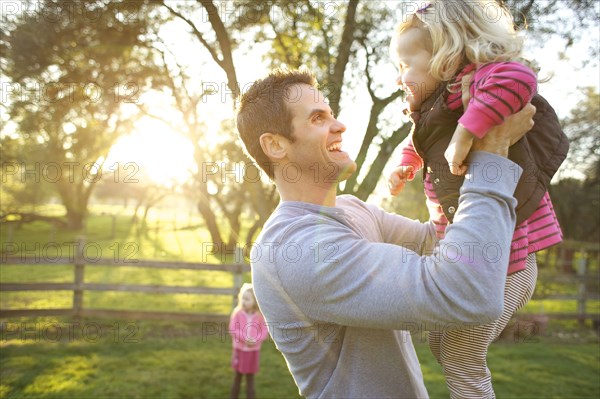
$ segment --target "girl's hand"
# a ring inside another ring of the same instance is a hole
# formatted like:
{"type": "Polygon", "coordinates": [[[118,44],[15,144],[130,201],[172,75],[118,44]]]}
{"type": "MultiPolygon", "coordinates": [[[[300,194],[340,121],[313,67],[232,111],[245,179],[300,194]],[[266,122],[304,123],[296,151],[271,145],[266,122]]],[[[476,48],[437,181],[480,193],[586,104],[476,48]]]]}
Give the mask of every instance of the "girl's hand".
{"type": "MultiPolygon", "coordinates": [[[[459,124],[444,155],[449,164],[451,173],[458,175],[463,175],[467,172],[467,167],[464,163],[464,161],[472,147],[474,136],[465,128],[459,124]]],[[[467,110],[471,97],[470,88],[471,88],[474,72],[464,75],[461,80],[461,97],[463,105],[463,109],[467,110]]]]}
{"type": "Polygon", "coordinates": [[[467,166],[464,162],[472,146],[475,136],[470,133],[466,128],[459,124],[457,127],[449,145],[444,154],[447,161],[448,161],[451,173],[455,175],[464,175],[467,170],[467,166]]]}
{"type": "Polygon", "coordinates": [[[255,341],[252,339],[247,339],[246,342],[246,346],[251,347],[253,347],[255,345],[255,341]]]}
{"type": "Polygon", "coordinates": [[[394,196],[398,195],[403,189],[407,181],[412,181],[414,178],[414,167],[409,165],[407,166],[398,166],[391,174],[388,180],[388,187],[391,195],[394,196]]]}

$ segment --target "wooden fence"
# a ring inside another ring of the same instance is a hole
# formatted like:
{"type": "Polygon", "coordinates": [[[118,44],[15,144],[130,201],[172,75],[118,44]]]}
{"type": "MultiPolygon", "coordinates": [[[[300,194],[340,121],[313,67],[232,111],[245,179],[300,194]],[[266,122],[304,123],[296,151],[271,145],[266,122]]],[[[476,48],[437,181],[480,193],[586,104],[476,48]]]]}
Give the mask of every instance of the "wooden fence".
{"type": "Polygon", "coordinates": [[[2,256],[2,265],[59,265],[72,264],[74,268],[74,278],[72,283],[0,283],[0,292],[31,291],[73,291],[72,308],[54,309],[0,309],[0,318],[48,316],[101,317],[124,319],[146,319],[192,321],[223,322],[229,319],[229,315],[205,313],[173,312],[140,311],[88,308],[84,308],[83,299],[85,292],[96,291],[141,292],[156,294],[177,294],[222,295],[231,296],[235,305],[239,290],[243,283],[243,272],[250,272],[250,265],[241,263],[237,264],[216,264],[181,262],[173,262],[146,260],[116,260],[111,258],[95,259],[93,263],[86,263],[82,251],[84,244],[80,241],[74,255],[69,258],[59,257],[52,259],[28,256],[2,256]],[[196,286],[178,286],[85,283],[85,268],[95,266],[131,267],[163,269],[230,272],[232,276],[233,286],[221,288],[196,286]]]}
{"type": "MultiPolygon", "coordinates": [[[[104,317],[130,319],[150,319],[192,321],[213,321],[222,322],[227,320],[228,315],[203,313],[139,311],[104,309],[88,309],[83,307],[83,298],[86,291],[102,291],[143,292],[157,294],[173,294],[224,295],[231,296],[234,300],[242,284],[242,274],[251,270],[248,264],[215,264],[142,260],[132,261],[109,259],[102,259],[86,264],[82,252],[78,251],[72,258],[43,259],[29,256],[2,256],[2,265],[29,265],[33,264],[55,265],[74,264],[74,278],[72,283],[0,283],[0,292],[31,291],[73,291],[73,299],[72,308],[62,309],[0,309],[0,318],[47,316],[56,315],[86,317],[104,317]],[[206,287],[85,283],[85,268],[99,265],[104,266],[170,269],[177,270],[224,271],[232,273],[233,286],[224,288],[206,287]]],[[[569,313],[546,313],[550,318],[575,319],[583,323],[586,319],[598,323],[600,316],[597,312],[586,312],[586,301],[600,299],[600,276],[598,272],[600,261],[600,245],[574,242],[567,242],[538,254],[539,274],[536,299],[577,300],[577,311],[569,313]],[[562,287],[570,287],[574,294],[539,293],[543,286],[552,283],[558,284],[562,287]]],[[[80,250],[84,247],[81,242],[78,246],[80,250]]]]}
{"type": "Polygon", "coordinates": [[[600,244],[571,241],[567,241],[539,253],[537,258],[539,269],[535,298],[542,300],[574,300],[577,304],[576,312],[563,313],[559,312],[544,313],[552,319],[576,319],[582,324],[587,320],[591,320],[597,325],[600,320],[600,312],[587,312],[586,303],[591,300],[600,301],[600,244]],[[553,285],[557,286],[574,288],[575,293],[570,294],[556,293],[546,287],[553,285]]]}

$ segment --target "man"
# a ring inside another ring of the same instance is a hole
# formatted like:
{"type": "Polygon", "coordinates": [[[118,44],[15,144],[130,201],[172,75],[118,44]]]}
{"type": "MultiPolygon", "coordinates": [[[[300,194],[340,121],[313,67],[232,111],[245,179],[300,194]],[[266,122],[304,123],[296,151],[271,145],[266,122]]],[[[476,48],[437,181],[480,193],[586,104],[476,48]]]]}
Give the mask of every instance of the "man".
{"type": "Polygon", "coordinates": [[[336,185],[355,171],[356,165],[342,149],[342,138],[347,128],[336,119],[310,72],[277,70],[253,85],[242,97],[238,115],[238,129],[248,152],[276,183],[282,201],[266,223],[251,253],[253,281],[256,296],[277,347],[283,354],[301,394],[306,397],[341,398],[404,398],[427,397],[417,357],[408,330],[457,328],[470,324],[484,324],[496,319],[502,312],[504,286],[511,239],[515,223],[515,200],[512,196],[521,169],[507,158],[509,140],[515,141],[531,127],[531,111],[514,117],[521,119],[509,126],[500,127],[476,145],[470,159],[471,167],[465,179],[455,220],[437,246],[433,225],[390,214],[350,196],[336,197],[336,185]]]}

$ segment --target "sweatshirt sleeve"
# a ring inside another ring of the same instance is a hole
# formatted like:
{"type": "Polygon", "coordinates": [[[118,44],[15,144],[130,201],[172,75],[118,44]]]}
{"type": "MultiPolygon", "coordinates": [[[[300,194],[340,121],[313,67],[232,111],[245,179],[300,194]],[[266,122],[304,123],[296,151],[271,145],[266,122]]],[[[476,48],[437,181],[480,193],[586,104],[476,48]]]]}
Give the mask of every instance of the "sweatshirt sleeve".
{"type": "Polygon", "coordinates": [[[257,334],[255,338],[256,342],[259,343],[263,342],[268,336],[268,328],[262,315],[262,314],[258,313],[256,317],[256,323],[258,324],[259,328],[257,328],[257,334]]]}
{"type": "Polygon", "coordinates": [[[424,223],[417,220],[413,220],[401,215],[393,214],[373,205],[366,204],[366,206],[377,221],[384,242],[402,246],[420,255],[431,253],[438,241],[434,223],[430,220],[424,223]]]}
{"type": "Polygon", "coordinates": [[[323,223],[315,230],[314,222],[289,226],[282,244],[275,252],[274,261],[281,287],[290,299],[306,316],[318,321],[356,327],[394,329],[400,330],[418,328],[433,330],[462,327],[467,324],[485,324],[498,318],[502,312],[504,287],[512,237],[516,218],[515,210],[516,202],[512,195],[521,172],[520,167],[505,158],[482,152],[475,152],[470,155],[471,168],[465,178],[454,223],[448,229],[445,237],[430,255],[422,256],[409,248],[392,244],[368,241],[341,223],[323,223]],[[327,257],[316,256],[317,253],[328,253],[327,257]],[[494,220],[494,228],[490,228],[490,220],[494,220]],[[324,251],[327,246],[335,251],[324,251]],[[491,169],[498,172],[492,177],[491,169]]]}
{"type": "Polygon", "coordinates": [[[412,134],[410,134],[407,139],[403,143],[401,155],[401,161],[399,166],[413,166],[414,170],[409,177],[410,180],[414,179],[416,172],[423,168],[423,161],[414,148],[412,141],[412,134]]]}
{"type": "Polygon", "coordinates": [[[242,323],[241,312],[237,311],[231,315],[229,324],[229,328],[228,332],[229,332],[233,340],[234,346],[238,346],[246,340],[242,336],[241,331],[243,327],[241,324],[242,323]]]}
{"type": "Polygon", "coordinates": [[[530,101],[537,91],[537,79],[535,73],[529,68],[517,62],[504,62],[487,64],[478,69],[474,77],[474,83],[471,87],[471,99],[468,107],[458,122],[480,139],[493,127],[502,123],[507,116],[517,113],[530,101]]]}

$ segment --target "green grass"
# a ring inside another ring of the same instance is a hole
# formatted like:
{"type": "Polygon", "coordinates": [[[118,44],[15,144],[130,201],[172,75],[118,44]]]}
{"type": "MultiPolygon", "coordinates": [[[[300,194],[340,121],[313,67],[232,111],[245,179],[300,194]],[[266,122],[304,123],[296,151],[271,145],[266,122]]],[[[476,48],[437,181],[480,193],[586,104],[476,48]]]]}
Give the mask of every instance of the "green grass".
{"type": "MultiPolygon", "coordinates": [[[[215,331],[219,325],[212,323],[184,323],[81,320],[77,322],[66,318],[40,318],[4,321],[0,343],[3,361],[0,365],[0,398],[227,398],[233,376],[230,366],[231,342],[229,337],[215,331]]],[[[566,343],[546,338],[535,338],[526,342],[512,343],[496,343],[490,348],[489,365],[493,375],[496,394],[500,398],[596,398],[600,393],[600,355],[597,343],[566,343]]],[[[261,369],[256,378],[257,397],[278,399],[300,397],[283,358],[277,351],[272,342],[266,341],[261,352],[261,369]]],[[[447,398],[448,394],[441,371],[422,338],[414,337],[427,388],[432,398],[447,398]]]]}
{"type": "MultiPolygon", "coordinates": [[[[66,318],[39,318],[1,321],[0,398],[227,398],[233,375],[230,366],[231,343],[228,336],[206,335],[206,323],[175,323],[142,321],[82,320],[77,328],[66,318]],[[62,336],[58,339],[56,326],[61,327],[62,336]],[[98,327],[103,336],[94,337],[98,327]],[[88,333],[81,332],[81,325],[89,329],[88,333]]],[[[551,321],[543,336],[492,345],[488,359],[498,398],[594,398],[600,396],[600,360],[597,336],[589,323],[583,328],[574,321],[551,321]]],[[[124,213],[117,217],[116,232],[112,237],[112,217],[96,213],[88,219],[86,240],[100,247],[104,257],[189,261],[218,263],[232,259],[212,256],[202,244],[211,241],[204,230],[199,220],[165,211],[152,214],[144,228],[129,224],[130,217],[124,213]]],[[[179,294],[157,294],[114,292],[85,292],[84,308],[196,312],[228,314],[232,306],[232,297],[179,294]]],[[[232,287],[232,274],[218,271],[166,270],[88,264],[85,269],[85,282],[155,285],[232,287]]],[[[56,230],[43,223],[32,223],[12,232],[9,241],[6,225],[0,226],[3,250],[11,242],[19,249],[34,250],[41,256],[55,256],[56,244],[65,251],[80,233],[56,230]]],[[[261,372],[256,376],[257,394],[263,398],[290,398],[299,397],[284,360],[270,341],[262,349],[261,372]]],[[[73,265],[1,265],[0,282],[73,282],[73,265]]],[[[50,292],[4,292],[0,294],[0,309],[36,308],[71,308],[73,293],[69,291],[50,292]]],[[[448,394],[441,370],[430,353],[424,337],[415,337],[427,388],[432,398],[447,398],[448,394]]],[[[576,301],[550,300],[538,295],[523,309],[523,313],[576,312],[576,301]]],[[[552,293],[573,294],[575,288],[562,284],[552,284],[552,293]]],[[[599,313],[599,301],[587,301],[587,312],[599,313]]],[[[110,212],[115,207],[98,207],[95,211],[110,212]]]]}
{"type": "MultiPolygon", "coordinates": [[[[83,321],[77,326],[67,319],[39,319],[31,321],[17,321],[5,323],[1,344],[3,361],[0,366],[0,398],[224,398],[228,396],[233,373],[230,367],[231,343],[229,336],[219,334],[207,335],[206,331],[213,331],[214,324],[156,323],[141,322],[129,323],[123,321],[113,322],[83,321]],[[62,331],[62,341],[57,339],[58,330],[62,331]]],[[[256,378],[256,389],[260,398],[289,398],[298,397],[296,388],[283,359],[271,342],[266,342],[261,351],[261,371],[256,378]]]]}
{"type": "MultiPolygon", "coordinates": [[[[522,310],[523,313],[544,313],[548,314],[557,313],[577,313],[577,300],[571,300],[534,299],[529,302],[522,310]]],[[[600,301],[596,300],[586,300],[586,313],[600,313],[600,301]]]]}
{"type": "MultiPolygon", "coordinates": [[[[497,343],[491,346],[488,356],[488,366],[492,372],[493,384],[497,398],[597,398],[600,394],[600,350],[597,344],[573,344],[550,342],[536,339],[532,342],[515,344],[497,343]]],[[[426,384],[431,398],[447,398],[449,395],[444,383],[441,370],[425,344],[420,344],[417,348],[426,384]]]]}

